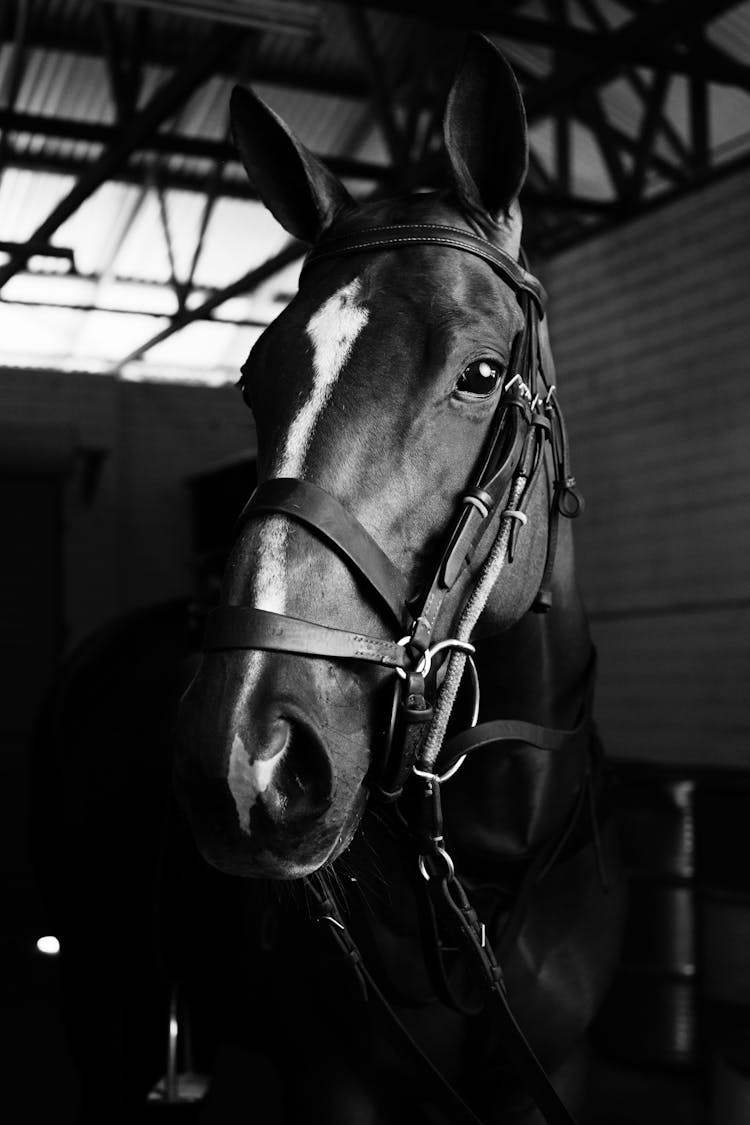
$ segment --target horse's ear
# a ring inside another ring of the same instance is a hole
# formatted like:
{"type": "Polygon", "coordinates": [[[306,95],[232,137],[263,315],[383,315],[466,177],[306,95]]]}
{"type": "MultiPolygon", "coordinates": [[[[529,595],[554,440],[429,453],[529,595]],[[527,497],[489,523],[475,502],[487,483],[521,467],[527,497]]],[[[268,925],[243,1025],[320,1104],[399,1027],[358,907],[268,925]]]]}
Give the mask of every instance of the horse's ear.
{"type": "Polygon", "coordinates": [[[444,140],[452,172],[453,186],[462,204],[470,213],[488,216],[496,222],[502,222],[517,197],[525,178],[528,164],[528,136],[525,113],[519,87],[509,63],[488,39],[473,34],[468,40],[465,54],[448,97],[444,120],[444,140]]]}
{"type": "Polygon", "coordinates": [[[305,242],[314,242],[330,224],[338,210],[353,202],[347,190],[336,176],[294,136],[281,119],[252,92],[237,85],[233,91],[230,104],[233,137],[250,180],[268,209],[289,233],[305,242]]]}

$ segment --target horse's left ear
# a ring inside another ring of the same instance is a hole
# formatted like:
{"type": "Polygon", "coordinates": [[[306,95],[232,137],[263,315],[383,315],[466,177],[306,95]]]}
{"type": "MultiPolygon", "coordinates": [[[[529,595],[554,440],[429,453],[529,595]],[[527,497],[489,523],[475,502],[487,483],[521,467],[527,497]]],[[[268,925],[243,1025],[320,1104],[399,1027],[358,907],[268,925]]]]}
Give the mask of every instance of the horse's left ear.
{"type": "Polygon", "coordinates": [[[453,186],[463,206],[478,218],[488,217],[496,223],[505,221],[524,181],[528,165],[528,136],[525,112],[519,87],[510,65],[489,40],[479,35],[472,35],[468,40],[465,55],[448,97],[444,120],[444,140],[452,172],[453,186]]]}

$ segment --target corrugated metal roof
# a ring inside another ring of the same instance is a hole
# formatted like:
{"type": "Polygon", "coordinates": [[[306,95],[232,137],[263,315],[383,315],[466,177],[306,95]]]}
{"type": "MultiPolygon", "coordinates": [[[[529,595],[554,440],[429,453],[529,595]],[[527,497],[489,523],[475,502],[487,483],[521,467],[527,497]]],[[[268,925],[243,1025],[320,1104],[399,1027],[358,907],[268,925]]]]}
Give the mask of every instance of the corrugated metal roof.
{"type": "MultiPolygon", "coordinates": [[[[73,249],[75,270],[65,258],[37,257],[5,286],[0,304],[0,361],[105,370],[155,334],[178,309],[178,296],[170,284],[173,267],[178,283],[188,279],[200,240],[191,307],[282,250],[288,237],[261,205],[249,198],[219,198],[206,213],[206,195],[170,186],[159,192],[160,178],[181,175],[208,187],[216,174],[217,163],[208,156],[145,151],[131,157],[128,176],[142,182],[106,182],[52,236],[53,246],[73,249]]],[[[30,47],[15,104],[18,112],[109,127],[117,120],[105,61],[92,55],[98,45],[95,0],[37,0],[33,11],[47,29],[46,45],[30,47]],[[89,47],[74,54],[64,46],[77,37],[89,47]]],[[[217,381],[233,379],[259,327],[278,313],[295,286],[300,264],[293,264],[248,296],[236,298],[153,349],[126,369],[131,377],[154,375],[217,381]]],[[[41,171],[6,166],[0,176],[0,240],[19,243],[29,238],[75,183],[69,164],[95,161],[105,149],[101,140],[41,135],[29,129],[12,134],[15,151],[41,171]]],[[[305,91],[277,82],[259,81],[255,88],[314,152],[387,164],[388,149],[371,104],[357,97],[305,91]]],[[[366,88],[367,80],[351,12],[336,3],[320,3],[320,39],[262,32],[247,57],[247,73],[315,74],[322,88],[341,76],[366,88]]],[[[368,18],[387,86],[403,92],[426,80],[440,88],[439,62],[457,48],[452,28],[420,24],[391,12],[369,11],[368,18]]],[[[235,79],[217,73],[159,131],[222,143],[227,139],[229,93],[235,79]]],[[[736,86],[713,86],[710,99],[710,143],[720,160],[750,151],[750,95],[736,86]]],[[[614,199],[614,189],[600,149],[588,127],[578,120],[571,127],[574,190],[592,201],[614,199]]],[[[643,97],[626,71],[599,90],[603,113],[622,134],[635,140],[645,111],[643,97]]],[[[709,25],[709,42],[736,60],[750,66],[750,0],[746,1],[709,25]]],[[[204,23],[152,11],[148,17],[152,40],[185,57],[206,32],[204,23]]],[[[557,63],[551,48],[492,35],[523,75],[549,79],[557,63]]],[[[671,126],[678,138],[688,137],[689,94],[687,78],[672,78],[667,103],[671,126]]],[[[555,177],[553,127],[547,119],[532,128],[532,150],[551,177],[555,177]]],[[[145,65],[138,103],[142,107],[173,71],[166,60],[145,65]]],[[[598,0],[598,10],[611,29],[632,19],[631,4],[598,0]]],[[[598,30],[587,7],[571,0],[568,8],[576,28],[598,30]]],[[[0,91],[7,90],[13,56],[12,43],[0,46],[0,91]]],[[[548,5],[540,0],[513,6],[527,18],[548,19],[548,5]]],[[[220,167],[223,180],[235,188],[245,180],[237,162],[220,167]]],[[[655,150],[666,160],[673,159],[673,144],[661,134],[655,150]]],[[[135,26],[135,9],[116,9],[125,31],[135,26]]],[[[649,170],[647,192],[659,190],[665,182],[659,171],[649,170]]],[[[653,75],[644,69],[635,71],[635,81],[647,89],[653,75]]],[[[351,189],[365,192],[371,185],[360,179],[351,189]]],[[[623,168],[632,167],[632,156],[622,155],[623,168]]]]}

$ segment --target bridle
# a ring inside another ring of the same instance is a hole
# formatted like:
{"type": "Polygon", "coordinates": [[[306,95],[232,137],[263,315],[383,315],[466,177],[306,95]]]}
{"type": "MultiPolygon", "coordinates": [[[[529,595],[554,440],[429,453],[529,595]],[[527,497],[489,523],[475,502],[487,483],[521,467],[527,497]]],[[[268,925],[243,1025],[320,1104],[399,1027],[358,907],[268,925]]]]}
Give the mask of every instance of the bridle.
{"type": "MultiPolygon", "coordinates": [[[[520,530],[527,521],[526,509],[545,465],[544,448],[548,440],[552,449],[554,476],[549,516],[547,557],[534,608],[544,612],[549,606],[559,515],[576,516],[583,505],[570,471],[566,430],[554,387],[545,380],[539,345],[539,321],[543,317],[546,296],[540,283],[509,255],[478,235],[451,226],[424,223],[367,228],[348,235],[325,238],[313,247],[304,262],[302,278],[316,262],[330,257],[422,245],[449,247],[481,258],[516,292],[524,315],[524,326],[513,347],[508,378],[499,398],[479,465],[465,492],[446,538],[445,548],[415,612],[408,609],[415,604],[403,575],[359,521],[336,498],[312,482],[290,478],[272,478],[260,484],[239,517],[238,532],[251,519],[271,514],[284,515],[308,528],[342,558],[388,614],[398,639],[386,640],[248,606],[221,606],[209,615],[204,645],[205,650],[258,649],[371,663],[394,670],[396,689],[378,789],[382,798],[396,799],[411,771],[428,722],[435,717],[425,702],[425,681],[435,656],[444,649],[469,660],[474,650],[468,637],[439,637],[440,613],[450,592],[475,557],[477,549],[504,498],[495,544],[505,542],[504,559],[512,560],[520,530]],[[399,708],[407,724],[399,748],[397,734],[399,708]]],[[[428,737],[426,767],[433,766],[438,752],[428,737]]]]}
{"type": "MultiPolygon", "coordinates": [[[[370,790],[382,800],[396,803],[410,777],[422,788],[420,824],[414,831],[422,874],[444,913],[451,916],[465,951],[496,1003],[505,1046],[549,1123],[572,1123],[508,1007],[501,971],[444,846],[440,789],[472,751],[490,742],[525,740],[547,749],[579,744],[587,738],[588,714],[573,731],[554,731],[524,723],[483,724],[477,728],[479,686],[470,636],[504,565],[512,561],[531,498],[548,463],[545,448],[551,449],[552,474],[545,567],[533,608],[544,613],[549,607],[560,516],[574,517],[583,506],[570,470],[566,429],[554,386],[545,378],[538,335],[546,299],[542,286],[522,265],[484,238],[448,225],[423,223],[373,227],[320,240],[306,256],[302,276],[318,261],[331,257],[420,246],[443,246],[483,259],[516,294],[525,320],[512,349],[508,378],[499,397],[479,463],[461,499],[431,579],[418,598],[413,597],[404,576],[357,519],[333,496],[308,480],[272,478],[260,484],[239,517],[240,531],[249,520],[270,514],[286,516],[309,529],[342,558],[390,618],[395,639],[389,640],[331,627],[253,607],[224,605],[209,614],[204,647],[208,651],[256,649],[364,662],[393,670],[394,693],[385,751],[370,790]],[[447,726],[467,661],[472,672],[474,703],[471,727],[442,747],[447,726]],[[449,594],[470,565],[479,573],[462,606],[455,636],[441,636],[442,612],[449,594]],[[426,687],[437,657],[449,653],[443,684],[433,709],[426,687]]],[[[381,997],[395,1027],[400,1022],[365,969],[336,902],[323,878],[315,892],[320,917],[331,923],[334,935],[376,996],[381,997]]],[[[451,1100],[458,1120],[479,1121],[448,1085],[445,1097],[451,1100]]],[[[434,1081],[445,1082],[426,1060],[434,1081]]],[[[418,1056],[421,1049],[406,1035],[418,1056]]]]}

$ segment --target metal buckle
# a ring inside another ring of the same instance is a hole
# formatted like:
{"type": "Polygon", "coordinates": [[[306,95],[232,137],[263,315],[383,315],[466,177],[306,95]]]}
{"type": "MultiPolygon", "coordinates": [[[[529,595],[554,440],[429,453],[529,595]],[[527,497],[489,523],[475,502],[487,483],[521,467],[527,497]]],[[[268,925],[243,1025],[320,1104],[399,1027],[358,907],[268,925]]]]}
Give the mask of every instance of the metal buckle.
{"type": "MultiPolygon", "coordinates": [[[[455,877],[455,867],[452,859],[443,846],[437,846],[432,854],[435,856],[439,856],[444,863],[446,868],[446,876],[449,882],[455,877]]],[[[426,856],[420,855],[418,861],[419,870],[425,880],[429,882],[433,876],[429,871],[426,864],[426,856]]]]}
{"type": "MultiPolygon", "coordinates": [[[[472,658],[476,650],[472,644],[454,639],[446,639],[426,649],[421,655],[413,671],[425,677],[429,674],[434,656],[448,648],[455,648],[465,652],[469,657],[476,673],[472,658]]],[[[411,636],[404,636],[395,643],[402,647],[408,647],[411,641],[411,636]]],[[[407,674],[405,670],[397,666],[394,670],[400,678],[406,680],[407,674]]]]}

